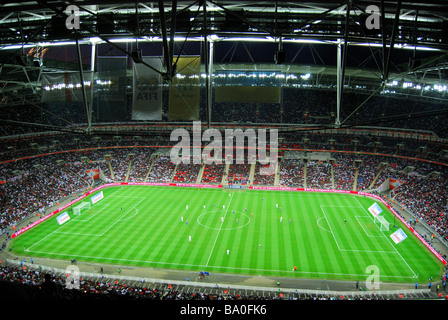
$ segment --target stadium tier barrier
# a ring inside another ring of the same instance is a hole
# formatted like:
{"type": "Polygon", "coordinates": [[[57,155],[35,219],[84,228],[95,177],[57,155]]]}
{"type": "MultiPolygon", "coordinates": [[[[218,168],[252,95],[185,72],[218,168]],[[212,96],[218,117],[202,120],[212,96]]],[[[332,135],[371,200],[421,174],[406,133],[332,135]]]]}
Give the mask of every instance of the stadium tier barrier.
{"type": "MultiPolygon", "coordinates": [[[[14,233],[11,237],[14,238],[39,224],[69,207],[73,204],[102,189],[113,186],[132,185],[160,186],[179,187],[206,188],[212,188],[214,189],[223,188],[223,185],[194,184],[186,183],[154,183],[132,182],[121,182],[117,183],[110,183],[99,186],[93,189],[81,196],[75,199],[58,209],[44,217],[43,217],[26,227],[14,233]]],[[[447,264],[446,260],[433,248],[388,204],[380,197],[376,195],[368,193],[356,191],[342,190],[315,189],[307,188],[274,187],[262,186],[250,186],[249,189],[258,190],[288,191],[311,192],[333,193],[362,195],[374,198],[384,204],[424,245],[445,265],[447,264]]]]}

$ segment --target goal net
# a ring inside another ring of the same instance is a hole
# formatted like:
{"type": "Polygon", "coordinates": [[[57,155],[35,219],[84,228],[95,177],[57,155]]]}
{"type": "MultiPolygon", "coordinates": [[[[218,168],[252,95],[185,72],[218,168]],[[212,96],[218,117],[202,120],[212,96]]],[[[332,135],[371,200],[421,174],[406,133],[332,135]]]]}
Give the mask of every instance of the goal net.
{"type": "Polygon", "coordinates": [[[374,221],[379,227],[381,231],[389,231],[390,225],[390,223],[382,216],[376,216],[375,218],[374,216],[374,221]]]}
{"type": "Polygon", "coordinates": [[[90,209],[90,202],[82,202],[82,203],[74,207],[73,208],[73,214],[76,215],[80,215],[83,209],[84,211],[90,209]]]}

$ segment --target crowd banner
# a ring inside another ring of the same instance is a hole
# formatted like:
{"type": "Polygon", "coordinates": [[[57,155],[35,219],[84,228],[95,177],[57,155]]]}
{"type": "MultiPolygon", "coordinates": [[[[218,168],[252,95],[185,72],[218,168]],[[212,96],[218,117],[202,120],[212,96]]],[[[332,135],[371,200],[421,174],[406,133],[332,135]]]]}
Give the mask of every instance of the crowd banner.
{"type": "Polygon", "coordinates": [[[94,88],[96,95],[96,112],[98,121],[123,121],[126,117],[126,87],[127,57],[107,56],[105,57],[98,57],[97,60],[98,76],[94,83],[94,88]]]}
{"type": "Polygon", "coordinates": [[[108,179],[100,168],[99,173],[99,179],[104,182],[107,183],[109,182],[108,179]]]}
{"type": "Polygon", "coordinates": [[[178,59],[176,57],[173,63],[177,61],[176,68],[176,73],[171,82],[169,88],[169,98],[168,119],[173,120],[195,121],[199,120],[200,98],[200,56],[183,56],[178,59]]]}
{"type": "Polygon", "coordinates": [[[100,175],[100,168],[98,167],[99,168],[90,169],[85,171],[92,180],[99,179],[100,175]]]}
{"type": "Polygon", "coordinates": [[[399,186],[403,185],[406,181],[397,179],[389,178],[390,184],[390,190],[392,190],[399,187],[399,186]]]}
{"type": "Polygon", "coordinates": [[[143,61],[154,68],[154,70],[142,63],[137,63],[133,62],[133,93],[132,116],[132,120],[162,120],[162,79],[161,74],[155,71],[156,70],[162,70],[162,57],[144,57],[143,61]]]}

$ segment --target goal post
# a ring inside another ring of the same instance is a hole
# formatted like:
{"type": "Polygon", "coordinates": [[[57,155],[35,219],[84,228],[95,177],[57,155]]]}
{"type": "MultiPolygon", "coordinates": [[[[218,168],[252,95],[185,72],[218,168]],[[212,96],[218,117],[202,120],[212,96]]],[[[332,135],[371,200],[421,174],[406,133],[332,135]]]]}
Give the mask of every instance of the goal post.
{"type": "Polygon", "coordinates": [[[90,209],[90,202],[82,202],[82,203],[74,207],[73,208],[73,214],[76,215],[80,215],[82,210],[86,210],[90,209]]]}
{"type": "Polygon", "coordinates": [[[390,223],[382,216],[375,216],[374,219],[374,223],[378,225],[381,231],[389,231],[390,227],[390,223]]]}
{"type": "Polygon", "coordinates": [[[374,218],[374,223],[378,225],[381,231],[389,231],[390,227],[390,223],[381,215],[382,211],[383,211],[377,203],[375,201],[368,209],[368,210],[372,215],[374,218]]]}

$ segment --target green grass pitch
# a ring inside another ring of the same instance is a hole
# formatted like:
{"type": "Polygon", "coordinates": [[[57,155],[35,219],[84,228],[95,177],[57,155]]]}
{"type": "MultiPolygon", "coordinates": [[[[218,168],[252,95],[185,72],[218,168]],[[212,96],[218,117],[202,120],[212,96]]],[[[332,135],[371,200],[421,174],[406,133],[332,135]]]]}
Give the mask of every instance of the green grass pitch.
{"type": "MultiPolygon", "coordinates": [[[[390,231],[380,231],[367,209],[375,200],[367,197],[350,194],[254,190],[242,190],[139,186],[121,186],[103,189],[104,198],[79,215],[75,215],[69,210],[70,220],[60,226],[53,217],[14,238],[10,245],[17,255],[84,261],[103,264],[224,273],[299,278],[343,280],[361,280],[370,275],[369,266],[377,266],[381,282],[405,282],[427,281],[430,276],[437,280],[444,266],[431,252],[396,219],[395,223],[405,231],[409,238],[396,245],[389,236],[393,231],[394,216],[381,204],[385,217],[391,224],[390,231]]],[[[89,196],[81,201],[89,201],[89,196]]]]}

